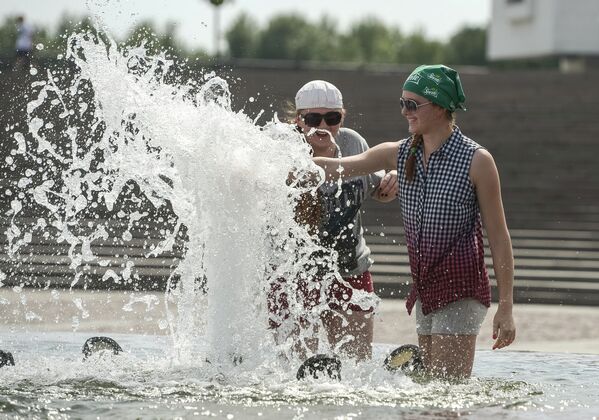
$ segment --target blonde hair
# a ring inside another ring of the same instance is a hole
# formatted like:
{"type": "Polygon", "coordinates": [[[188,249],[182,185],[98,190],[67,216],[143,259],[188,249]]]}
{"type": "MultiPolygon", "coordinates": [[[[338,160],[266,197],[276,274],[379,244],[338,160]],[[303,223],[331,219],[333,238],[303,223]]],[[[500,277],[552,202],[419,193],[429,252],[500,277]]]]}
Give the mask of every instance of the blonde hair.
{"type": "Polygon", "coordinates": [[[286,100],[283,104],[282,109],[282,118],[281,120],[287,123],[291,124],[295,123],[296,118],[300,114],[301,110],[296,110],[294,102],[290,100],[286,100]]]}

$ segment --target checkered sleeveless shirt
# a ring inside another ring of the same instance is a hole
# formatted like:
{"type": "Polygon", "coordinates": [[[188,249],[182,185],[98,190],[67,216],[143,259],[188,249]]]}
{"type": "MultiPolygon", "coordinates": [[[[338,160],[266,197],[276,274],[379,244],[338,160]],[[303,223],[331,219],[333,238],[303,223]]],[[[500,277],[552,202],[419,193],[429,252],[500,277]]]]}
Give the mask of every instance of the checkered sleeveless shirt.
{"type": "Polygon", "coordinates": [[[399,195],[413,281],[406,305],[410,314],[416,300],[420,299],[423,313],[427,314],[452,302],[466,298],[475,298],[486,306],[490,306],[490,284],[484,260],[483,236],[480,212],[474,187],[469,178],[470,165],[474,154],[481,146],[464,136],[456,126],[452,134],[442,147],[430,155],[427,170],[423,164],[423,144],[417,149],[415,179],[410,183],[405,176],[405,166],[411,139],[400,142],[398,158],[399,195]]]}

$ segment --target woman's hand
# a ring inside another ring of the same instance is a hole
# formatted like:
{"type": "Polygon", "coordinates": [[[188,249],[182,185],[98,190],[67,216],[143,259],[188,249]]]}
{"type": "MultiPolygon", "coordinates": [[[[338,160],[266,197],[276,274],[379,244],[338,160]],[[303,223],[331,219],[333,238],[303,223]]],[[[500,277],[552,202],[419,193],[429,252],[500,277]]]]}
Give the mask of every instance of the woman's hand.
{"type": "Polygon", "coordinates": [[[381,180],[374,197],[377,201],[384,202],[388,202],[392,201],[397,198],[399,187],[397,171],[393,170],[386,173],[381,180]]]}
{"type": "Polygon", "coordinates": [[[511,305],[508,307],[500,305],[493,319],[493,339],[496,340],[492,348],[494,350],[509,346],[515,340],[516,332],[515,322],[513,318],[511,305]]]}

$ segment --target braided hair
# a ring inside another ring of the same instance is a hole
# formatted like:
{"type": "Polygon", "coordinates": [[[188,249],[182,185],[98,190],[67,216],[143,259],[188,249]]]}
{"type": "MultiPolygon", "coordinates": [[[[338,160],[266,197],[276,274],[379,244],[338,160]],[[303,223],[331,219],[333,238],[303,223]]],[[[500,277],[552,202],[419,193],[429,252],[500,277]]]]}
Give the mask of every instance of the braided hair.
{"type": "Polygon", "coordinates": [[[409,147],[407,160],[405,166],[405,175],[408,181],[412,182],[415,176],[416,166],[416,157],[417,151],[419,147],[423,142],[423,136],[414,134],[412,137],[411,142],[409,147]]]}

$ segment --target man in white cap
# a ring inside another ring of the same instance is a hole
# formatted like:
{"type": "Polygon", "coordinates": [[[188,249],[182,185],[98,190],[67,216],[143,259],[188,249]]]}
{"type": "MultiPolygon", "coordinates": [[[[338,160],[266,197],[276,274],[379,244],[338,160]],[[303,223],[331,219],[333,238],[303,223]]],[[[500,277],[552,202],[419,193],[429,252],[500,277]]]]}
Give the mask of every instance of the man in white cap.
{"type": "MultiPolygon", "coordinates": [[[[321,318],[332,348],[359,360],[370,358],[373,332],[373,312],[378,302],[369,269],[372,264],[369,250],[364,239],[360,210],[365,199],[370,196],[383,203],[396,200],[398,189],[397,171],[391,171],[344,179],[342,184],[327,182],[318,189],[319,202],[313,204],[312,208],[319,216],[317,226],[313,226],[322,244],[337,251],[339,271],[345,283],[335,281],[325,292],[329,310],[322,314],[321,318]],[[360,299],[361,303],[355,303],[358,295],[367,299],[360,299]]],[[[346,111],[343,107],[342,93],[331,83],[321,80],[313,80],[301,87],[295,97],[295,115],[294,122],[312,148],[313,156],[335,157],[356,155],[368,149],[368,145],[364,138],[354,130],[342,126],[346,111]]],[[[279,305],[276,309],[279,319],[288,309],[279,305]]],[[[311,294],[305,299],[319,299],[311,294]]],[[[307,282],[321,281],[316,277],[307,282]]],[[[309,302],[306,307],[315,306],[309,302]]]]}

